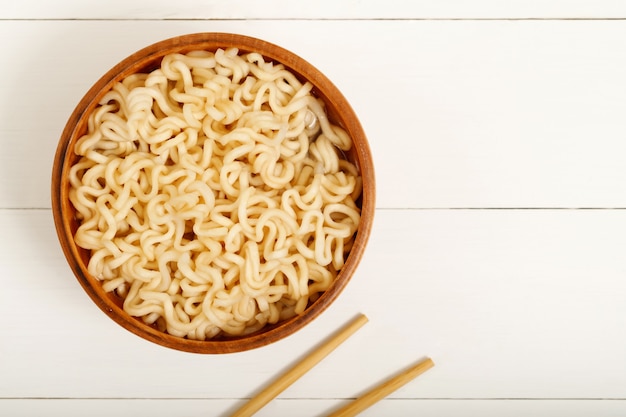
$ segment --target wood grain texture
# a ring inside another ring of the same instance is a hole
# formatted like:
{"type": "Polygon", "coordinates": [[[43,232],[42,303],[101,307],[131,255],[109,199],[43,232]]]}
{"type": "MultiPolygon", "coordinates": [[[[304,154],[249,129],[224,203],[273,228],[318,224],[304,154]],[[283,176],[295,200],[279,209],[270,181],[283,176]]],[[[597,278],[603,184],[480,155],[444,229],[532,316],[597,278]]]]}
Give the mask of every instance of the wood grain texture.
{"type": "Polygon", "coordinates": [[[232,355],[194,355],[162,348],[139,338],[114,324],[88,299],[72,275],[58,248],[50,211],[0,210],[0,228],[7,244],[0,253],[4,286],[0,296],[0,316],[13,318],[0,321],[0,334],[12,336],[0,338],[0,391],[3,397],[114,398],[247,398],[302,357],[313,346],[358,313],[366,314],[370,321],[337,350],[284,392],[281,398],[353,398],[422,356],[432,357],[437,366],[390,396],[395,398],[622,398],[626,379],[626,342],[622,331],[626,325],[626,285],[623,255],[626,251],[626,210],[380,210],[362,264],[340,299],[309,326],[277,344],[232,355]]]}
{"type": "Polygon", "coordinates": [[[337,2],[330,0],[319,0],[315,2],[297,2],[286,0],[269,0],[260,4],[253,0],[181,0],[174,2],[163,0],[136,0],[132,2],[120,0],[111,0],[106,3],[65,0],[56,1],[53,8],[44,0],[25,0],[20,2],[3,2],[0,6],[0,16],[9,19],[168,19],[355,19],[498,19],[515,18],[519,19],[538,18],[613,18],[626,16],[626,6],[622,2],[609,0],[574,0],[509,0],[505,1],[491,0],[442,0],[438,1],[422,0],[391,0],[383,2],[375,0],[348,0],[337,2]]]}
{"type": "Polygon", "coordinates": [[[4,65],[0,66],[0,282],[0,415],[133,416],[227,416],[338,326],[362,311],[371,321],[345,344],[259,412],[259,416],[327,415],[422,355],[432,356],[438,366],[364,412],[363,416],[397,415],[480,416],[626,416],[626,336],[626,264],[625,121],[623,114],[626,89],[626,3],[609,0],[470,0],[361,0],[308,2],[236,0],[147,0],[99,2],[26,0],[0,3],[0,50],[4,65]],[[171,351],[142,340],[113,323],[88,299],[70,272],[55,236],[49,194],[52,159],[63,125],[84,93],[108,68],[143,46],[168,37],[200,31],[223,31],[259,37],[294,51],[322,70],[344,93],[360,117],[374,152],[379,191],[375,228],[362,264],[339,302],[328,309],[311,326],[273,346],[218,358],[171,351]]]}
{"type": "MultiPolygon", "coordinates": [[[[512,417],[526,417],[530,415],[541,417],[551,417],[565,415],[571,417],[586,417],[593,415],[608,417],[622,417],[626,412],[626,400],[496,400],[457,400],[453,399],[435,400],[388,399],[363,412],[359,417],[402,416],[420,415],[433,416],[499,417],[504,415],[512,417]]],[[[82,417],[86,415],[97,417],[108,417],[113,414],[140,417],[169,417],[173,415],[183,415],[187,417],[228,417],[229,413],[241,400],[221,399],[216,400],[196,399],[187,400],[175,399],[61,399],[6,400],[0,399],[0,411],[4,411],[15,417],[26,417],[46,415],[54,416],[61,414],[67,417],[82,417]]],[[[257,413],[256,417],[292,417],[296,415],[322,417],[335,407],[351,400],[339,399],[305,399],[299,400],[279,398],[257,413]]]]}
{"type": "Polygon", "coordinates": [[[0,87],[5,93],[0,101],[0,143],[7,151],[0,154],[0,207],[50,207],[49,190],[52,156],[65,122],[84,93],[109,68],[138,49],[166,37],[209,29],[247,34],[279,44],[308,60],[330,78],[349,100],[361,120],[371,145],[379,183],[378,208],[523,207],[626,207],[626,193],[621,192],[626,179],[622,156],[626,150],[623,98],[626,94],[626,21],[498,21],[478,22],[456,21],[360,21],[338,22],[323,21],[161,22],[27,22],[5,21],[0,22],[0,35],[16,41],[0,45],[0,51],[13,65],[3,67],[0,87]],[[58,57],[59,46],[73,53],[58,57]],[[373,58],[376,51],[385,51],[381,60],[373,58]],[[406,48],[405,39],[412,39],[411,48],[406,48]]]}

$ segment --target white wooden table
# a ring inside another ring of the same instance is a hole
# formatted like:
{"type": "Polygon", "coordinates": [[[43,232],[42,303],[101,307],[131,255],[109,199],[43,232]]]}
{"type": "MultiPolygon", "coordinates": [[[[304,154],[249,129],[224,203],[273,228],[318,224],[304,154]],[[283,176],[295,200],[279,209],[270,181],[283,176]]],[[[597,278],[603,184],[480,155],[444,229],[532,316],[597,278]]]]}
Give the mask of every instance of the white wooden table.
{"type": "Polygon", "coordinates": [[[371,322],[260,412],[259,416],[322,416],[399,370],[428,355],[437,366],[362,414],[369,416],[626,416],[626,19],[626,3],[617,1],[367,0],[333,1],[112,0],[92,3],[77,0],[4,0],[0,6],[0,356],[0,416],[225,416],[358,312],[366,314],[371,322]],[[328,75],[352,103],[368,135],[377,167],[378,197],[375,224],[370,244],[359,270],[337,302],[309,326],[281,342],[251,351],[227,355],[198,355],[169,350],[136,337],[110,320],[88,299],[65,262],[54,231],[50,205],[50,178],[53,155],[62,129],[74,106],[95,80],[118,61],[146,45],[176,35],[205,31],[235,32],[262,38],[298,53],[328,75]]]}

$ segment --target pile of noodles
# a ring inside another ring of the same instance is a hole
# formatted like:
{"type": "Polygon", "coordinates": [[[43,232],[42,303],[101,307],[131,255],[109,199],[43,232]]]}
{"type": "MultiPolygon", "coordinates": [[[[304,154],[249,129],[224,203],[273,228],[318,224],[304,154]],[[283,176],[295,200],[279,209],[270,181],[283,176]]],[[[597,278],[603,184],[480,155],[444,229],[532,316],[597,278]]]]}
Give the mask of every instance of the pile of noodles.
{"type": "Polygon", "coordinates": [[[258,53],[241,54],[235,49],[204,51],[166,55],[156,71],[129,76],[110,89],[89,118],[88,132],[77,141],[74,151],[80,158],[70,171],[70,197],[80,225],[75,235],[76,244],[91,252],[88,270],[106,289],[124,298],[123,309],[147,323],[176,336],[204,340],[220,335],[243,335],[298,314],[327,289],[340,270],[353,243],[361,213],[355,202],[361,194],[361,181],[357,168],[343,157],[352,142],[344,130],[328,121],[322,101],[311,94],[312,84],[303,83],[281,65],[268,62],[258,53]]]}

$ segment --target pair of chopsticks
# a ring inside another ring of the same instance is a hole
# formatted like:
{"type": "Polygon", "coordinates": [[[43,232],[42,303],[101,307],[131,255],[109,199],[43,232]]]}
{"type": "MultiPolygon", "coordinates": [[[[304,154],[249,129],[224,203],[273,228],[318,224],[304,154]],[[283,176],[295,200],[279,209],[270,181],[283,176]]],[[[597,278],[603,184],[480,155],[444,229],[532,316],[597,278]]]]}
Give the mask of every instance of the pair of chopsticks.
{"type": "MultiPolygon", "coordinates": [[[[359,315],[324,343],[295,365],[275,380],[234,413],[231,417],[249,417],[263,407],[318,363],[365,324],[369,321],[365,315],[359,315]]],[[[434,366],[433,360],[428,358],[401,372],[380,384],[352,402],[330,414],[329,417],[347,417],[354,416],[371,406],[410,381],[434,366]]]]}

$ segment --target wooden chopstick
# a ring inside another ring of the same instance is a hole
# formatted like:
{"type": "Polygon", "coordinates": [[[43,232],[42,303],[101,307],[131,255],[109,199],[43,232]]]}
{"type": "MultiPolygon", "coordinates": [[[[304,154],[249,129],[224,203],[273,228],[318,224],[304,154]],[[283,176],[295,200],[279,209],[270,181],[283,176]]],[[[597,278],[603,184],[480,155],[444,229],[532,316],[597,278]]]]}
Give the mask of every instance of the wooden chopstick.
{"type": "Polygon", "coordinates": [[[390,394],[413,379],[434,366],[434,362],[428,358],[405,370],[393,377],[385,381],[357,399],[336,411],[328,415],[328,417],[351,417],[356,415],[390,394]]]}
{"type": "Polygon", "coordinates": [[[368,321],[367,317],[361,314],[354,319],[324,343],[274,381],[235,412],[231,417],[247,417],[251,416],[288,387],[324,358],[368,321]]]}

